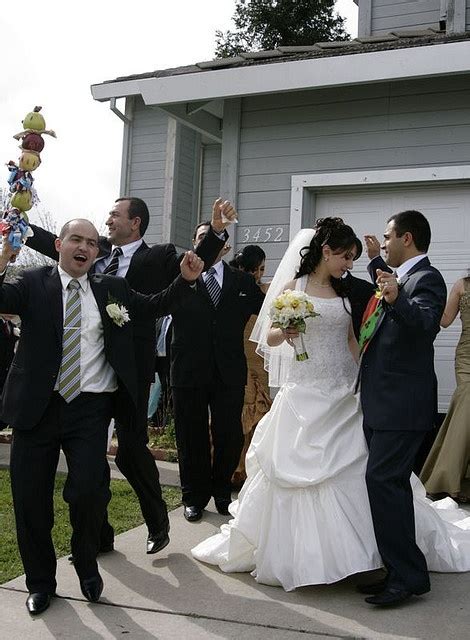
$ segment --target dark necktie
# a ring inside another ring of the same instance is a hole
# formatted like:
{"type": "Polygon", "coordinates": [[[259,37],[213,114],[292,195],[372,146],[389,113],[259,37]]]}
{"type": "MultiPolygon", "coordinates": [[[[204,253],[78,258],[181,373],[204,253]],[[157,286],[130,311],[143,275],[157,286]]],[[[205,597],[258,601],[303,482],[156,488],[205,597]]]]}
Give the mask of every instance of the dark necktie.
{"type": "Polygon", "coordinates": [[[217,281],[215,277],[216,269],[212,266],[207,272],[205,281],[205,285],[212,301],[214,307],[217,307],[220,299],[221,293],[221,288],[217,281]]]}
{"type": "Polygon", "coordinates": [[[107,267],[104,269],[103,273],[109,275],[116,275],[119,267],[119,257],[124,253],[120,247],[116,247],[112,252],[111,256],[112,256],[111,260],[107,267]]]}

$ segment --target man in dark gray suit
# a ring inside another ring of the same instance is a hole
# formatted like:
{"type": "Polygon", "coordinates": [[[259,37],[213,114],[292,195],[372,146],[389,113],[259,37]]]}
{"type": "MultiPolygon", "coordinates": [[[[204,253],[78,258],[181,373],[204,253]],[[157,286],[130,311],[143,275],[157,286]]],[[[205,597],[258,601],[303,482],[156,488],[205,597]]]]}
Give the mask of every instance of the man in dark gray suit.
{"type": "Polygon", "coordinates": [[[364,417],[364,429],[369,448],[369,457],[366,478],[377,544],[388,573],[385,580],[365,588],[372,595],[365,599],[368,603],[381,606],[392,605],[429,591],[430,585],[425,558],[416,544],[413,501],[410,479],[416,455],[428,431],[433,428],[435,412],[434,342],[446,301],[446,287],[442,276],[430,263],[426,255],[431,239],[430,224],[421,212],[410,210],[394,215],[388,221],[382,247],[386,256],[386,265],[379,256],[369,264],[370,274],[382,292],[382,314],[361,360],[361,398],[364,417]]]}

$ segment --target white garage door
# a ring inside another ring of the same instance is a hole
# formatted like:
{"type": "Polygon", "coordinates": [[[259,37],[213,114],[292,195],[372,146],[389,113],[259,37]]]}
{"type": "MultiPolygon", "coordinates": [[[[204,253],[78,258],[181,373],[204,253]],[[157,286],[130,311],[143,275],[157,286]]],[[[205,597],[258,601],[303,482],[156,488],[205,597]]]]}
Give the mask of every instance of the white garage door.
{"type": "MultiPolygon", "coordinates": [[[[315,217],[338,216],[353,227],[361,238],[366,233],[373,233],[382,240],[387,218],[393,214],[406,209],[416,209],[423,212],[429,220],[432,231],[432,239],[429,255],[432,264],[442,272],[449,291],[454,282],[461,277],[467,275],[470,264],[470,186],[451,186],[408,188],[378,189],[337,191],[318,194],[316,198],[315,217]]],[[[449,328],[441,331],[436,341],[436,368],[439,384],[439,411],[443,412],[447,410],[451,396],[455,388],[454,365],[455,348],[460,334],[460,321],[458,318],[449,328]]],[[[364,254],[354,267],[354,275],[368,279],[366,270],[367,258],[364,254]]]]}

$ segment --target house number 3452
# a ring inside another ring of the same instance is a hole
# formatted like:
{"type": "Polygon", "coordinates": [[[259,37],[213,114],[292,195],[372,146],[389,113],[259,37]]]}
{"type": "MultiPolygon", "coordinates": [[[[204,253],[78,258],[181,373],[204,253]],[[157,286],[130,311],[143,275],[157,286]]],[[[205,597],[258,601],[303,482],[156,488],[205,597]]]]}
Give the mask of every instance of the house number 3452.
{"type": "Polygon", "coordinates": [[[240,240],[244,243],[256,242],[260,243],[269,242],[279,242],[283,240],[284,228],[280,227],[260,226],[262,227],[247,227],[240,229],[241,236],[240,240]]]}

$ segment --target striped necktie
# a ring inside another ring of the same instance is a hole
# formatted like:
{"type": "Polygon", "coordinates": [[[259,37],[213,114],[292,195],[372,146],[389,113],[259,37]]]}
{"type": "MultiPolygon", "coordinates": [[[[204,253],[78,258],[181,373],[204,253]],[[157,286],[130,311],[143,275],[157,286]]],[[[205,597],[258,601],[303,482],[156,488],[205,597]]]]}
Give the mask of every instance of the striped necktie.
{"type": "Polygon", "coordinates": [[[214,307],[217,307],[221,296],[221,288],[217,281],[215,277],[216,270],[215,267],[211,267],[207,272],[205,281],[205,285],[212,301],[214,307]]]}
{"type": "Polygon", "coordinates": [[[104,270],[103,273],[109,275],[116,275],[119,267],[119,257],[124,254],[121,247],[116,247],[112,252],[112,257],[110,262],[104,270]]]}
{"type": "Polygon", "coordinates": [[[72,279],[68,285],[63,331],[62,360],[59,375],[59,386],[58,390],[60,394],[68,404],[80,394],[80,350],[81,328],[81,303],[79,290],[80,284],[77,279],[72,279]]]}

